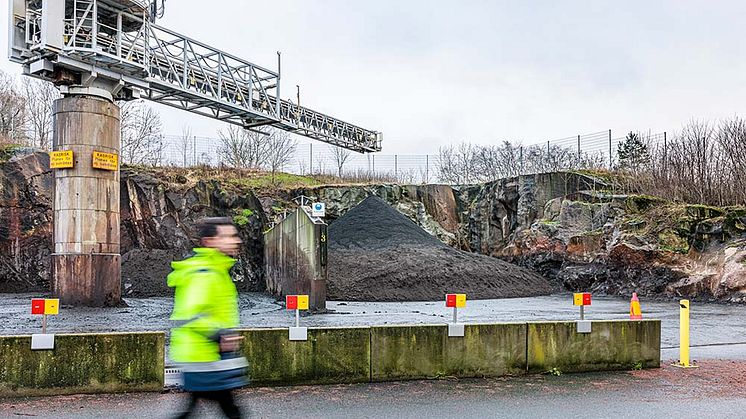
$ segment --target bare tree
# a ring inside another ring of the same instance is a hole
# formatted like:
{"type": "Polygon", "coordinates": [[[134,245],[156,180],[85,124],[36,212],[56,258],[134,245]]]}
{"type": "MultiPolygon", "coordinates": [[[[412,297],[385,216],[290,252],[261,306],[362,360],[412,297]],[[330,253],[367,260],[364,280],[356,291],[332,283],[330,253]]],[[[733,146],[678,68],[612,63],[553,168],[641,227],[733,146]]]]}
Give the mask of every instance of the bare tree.
{"type": "Polygon", "coordinates": [[[331,146],[333,159],[337,168],[337,173],[339,177],[342,177],[343,166],[349,158],[351,154],[351,150],[344,148],[336,146],[331,146]]]}
{"type": "Polygon", "coordinates": [[[140,101],[120,103],[121,139],[121,147],[122,163],[137,165],[145,164],[156,165],[162,162],[163,153],[166,147],[162,133],[162,121],[157,111],[140,101]]]}
{"type": "Polygon", "coordinates": [[[440,180],[447,183],[455,184],[459,184],[458,171],[453,146],[440,146],[436,162],[437,164],[440,180]]]}
{"type": "Polygon", "coordinates": [[[297,160],[299,173],[303,175],[307,174],[311,173],[307,173],[308,169],[306,159],[301,158],[297,160]]]}
{"type": "Polygon", "coordinates": [[[729,203],[734,203],[741,204],[746,203],[746,188],[742,188],[746,181],[746,154],[742,151],[746,149],[746,120],[739,117],[736,117],[722,121],[718,129],[717,136],[717,141],[723,157],[723,180],[720,185],[729,185],[727,193],[731,198],[729,203]]]}
{"type": "Polygon", "coordinates": [[[220,143],[218,151],[222,161],[229,166],[241,168],[249,165],[245,150],[246,146],[245,134],[245,130],[237,126],[231,125],[225,131],[219,130],[218,132],[220,143]]]}
{"type": "Polygon", "coordinates": [[[413,168],[408,169],[400,170],[397,175],[396,181],[399,183],[408,184],[415,184],[419,174],[417,170],[413,168]]]}
{"type": "MultiPolygon", "coordinates": [[[[182,166],[186,167],[190,166],[190,156],[194,155],[196,145],[194,139],[192,135],[192,130],[190,126],[184,125],[182,127],[181,134],[178,145],[179,145],[182,156],[182,166]]],[[[195,162],[191,162],[192,165],[197,163],[195,162]]]]}
{"type": "Polygon", "coordinates": [[[26,102],[23,94],[19,91],[15,79],[6,73],[0,71],[0,143],[13,144],[26,144],[27,140],[26,134],[24,128],[26,121],[26,102]]]}
{"type": "Polygon", "coordinates": [[[432,176],[432,171],[430,167],[429,166],[429,160],[425,167],[420,167],[419,170],[419,177],[420,179],[422,184],[426,184],[430,182],[431,174],[432,176]]]}
{"type": "Polygon", "coordinates": [[[476,152],[477,148],[471,144],[467,143],[462,143],[455,147],[451,145],[439,148],[439,154],[437,158],[437,163],[441,181],[453,184],[467,184],[475,181],[476,152]]]}
{"type": "MultiPolygon", "coordinates": [[[[327,162],[323,155],[320,153],[316,153],[316,161],[313,167],[313,168],[317,174],[327,174],[326,168],[327,162]]],[[[313,174],[312,171],[309,171],[309,174],[313,174]]]]}
{"type": "Polygon", "coordinates": [[[483,181],[493,180],[508,177],[517,176],[520,171],[520,146],[515,146],[511,143],[507,141],[503,141],[500,145],[476,147],[474,149],[474,172],[472,176],[476,179],[483,181]]]}
{"type": "Polygon", "coordinates": [[[574,147],[565,147],[557,145],[542,146],[536,145],[525,147],[504,141],[498,145],[482,146],[463,143],[456,146],[452,145],[440,148],[436,161],[440,180],[446,182],[454,184],[464,184],[489,181],[516,176],[527,173],[539,173],[584,168],[594,168],[603,167],[604,163],[603,153],[583,153],[579,155],[574,147]]]}
{"type": "Polygon", "coordinates": [[[34,145],[42,149],[47,150],[51,149],[52,144],[53,124],[53,105],[55,100],[61,97],[59,91],[51,82],[36,80],[29,78],[23,78],[22,82],[22,86],[26,102],[29,138],[33,141],[34,145]]]}
{"type": "Polygon", "coordinates": [[[272,176],[272,180],[274,183],[276,171],[283,169],[291,160],[295,154],[296,146],[296,141],[286,132],[278,130],[273,128],[271,134],[267,139],[267,151],[266,166],[270,169],[272,176]]]}
{"type": "Polygon", "coordinates": [[[270,135],[260,132],[246,130],[240,127],[232,125],[225,130],[219,130],[218,133],[220,141],[218,152],[223,162],[230,166],[238,168],[249,168],[256,169],[267,163],[267,156],[269,149],[269,139],[270,135]]]}
{"type": "Polygon", "coordinates": [[[576,150],[572,147],[565,147],[557,145],[552,145],[547,152],[547,160],[544,172],[553,172],[562,170],[573,169],[576,161],[576,150]]]}
{"type": "Polygon", "coordinates": [[[710,202],[712,188],[711,165],[714,161],[716,144],[714,140],[715,130],[713,125],[709,122],[693,120],[684,127],[675,145],[672,155],[673,159],[677,166],[677,171],[681,179],[686,181],[687,187],[691,189],[698,202],[710,202]]]}

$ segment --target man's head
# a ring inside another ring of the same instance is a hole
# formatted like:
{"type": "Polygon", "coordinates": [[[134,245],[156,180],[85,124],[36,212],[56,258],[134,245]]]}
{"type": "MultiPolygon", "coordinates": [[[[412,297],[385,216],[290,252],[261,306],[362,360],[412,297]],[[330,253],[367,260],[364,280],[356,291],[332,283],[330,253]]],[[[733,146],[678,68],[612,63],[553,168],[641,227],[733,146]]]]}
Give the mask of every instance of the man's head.
{"type": "Polygon", "coordinates": [[[213,218],[206,218],[200,221],[198,228],[201,246],[215,249],[229,256],[237,256],[242,241],[238,235],[238,232],[231,219],[226,217],[217,217],[213,218]]]}

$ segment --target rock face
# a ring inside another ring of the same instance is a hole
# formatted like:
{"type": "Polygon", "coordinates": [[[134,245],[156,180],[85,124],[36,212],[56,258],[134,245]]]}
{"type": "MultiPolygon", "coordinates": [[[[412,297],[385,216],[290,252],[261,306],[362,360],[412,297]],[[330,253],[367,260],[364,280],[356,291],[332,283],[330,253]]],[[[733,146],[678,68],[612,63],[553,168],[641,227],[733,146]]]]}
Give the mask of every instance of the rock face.
{"type": "Polygon", "coordinates": [[[588,290],[605,294],[629,296],[634,292],[647,297],[689,298],[746,303],[746,209],[720,209],[694,205],[672,205],[651,197],[609,193],[613,186],[591,176],[573,173],[550,173],[499,180],[480,185],[453,187],[441,185],[409,186],[325,187],[300,191],[327,203],[331,220],[338,217],[369,195],[378,196],[427,231],[454,247],[500,258],[527,267],[549,279],[555,291],[573,291],[588,290]]]}
{"type": "Polygon", "coordinates": [[[263,290],[263,247],[262,234],[266,221],[261,205],[251,191],[236,191],[215,181],[200,180],[194,183],[178,176],[169,183],[148,173],[126,169],[122,173],[121,197],[122,261],[124,296],[147,296],[162,295],[169,290],[165,286],[165,277],[170,271],[169,262],[187,256],[192,248],[198,244],[194,235],[196,223],[203,217],[233,216],[244,244],[232,273],[239,289],[243,291],[254,291],[263,290]]]}
{"type": "Polygon", "coordinates": [[[679,297],[736,302],[746,302],[746,284],[744,280],[746,255],[746,209],[721,209],[692,205],[678,205],[664,202],[651,197],[579,193],[553,199],[546,204],[544,215],[529,227],[515,232],[512,242],[499,252],[501,256],[541,273],[551,280],[556,290],[588,290],[601,293],[629,296],[634,292],[647,297],[679,297]]]}
{"type": "MultiPolygon", "coordinates": [[[[173,179],[157,178],[148,171],[124,169],[121,174],[121,241],[123,297],[141,297],[170,294],[164,280],[170,271],[170,261],[185,258],[196,243],[194,226],[199,219],[206,216],[230,216],[236,219],[240,234],[245,243],[233,273],[240,290],[263,290],[263,249],[262,232],[266,223],[266,218],[258,200],[251,191],[236,191],[215,181],[189,182],[186,178],[177,176],[173,179]]],[[[52,179],[47,156],[44,152],[15,157],[0,166],[0,292],[46,291],[50,289],[50,256],[52,252],[52,179]]]]}
{"type": "Polygon", "coordinates": [[[34,154],[29,156],[14,158],[3,164],[0,173],[0,292],[23,292],[50,288],[51,253],[53,248],[52,237],[52,196],[53,180],[49,171],[49,160],[47,154],[34,154]]]}
{"type": "Polygon", "coordinates": [[[491,257],[462,251],[446,245],[376,196],[370,196],[329,226],[329,262],[328,293],[329,299],[360,301],[430,301],[442,299],[445,294],[451,292],[466,293],[471,299],[479,299],[547,295],[551,289],[544,278],[528,270],[491,257]]]}
{"type": "MultiPolygon", "coordinates": [[[[121,239],[123,296],[163,295],[171,292],[164,285],[170,261],[186,256],[195,243],[194,224],[202,216],[231,216],[236,221],[245,244],[234,273],[241,290],[264,290],[262,233],[270,220],[282,213],[296,196],[305,195],[327,203],[328,221],[334,221],[369,196],[377,196],[426,231],[452,247],[503,259],[527,267],[548,279],[555,290],[584,290],[629,296],[633,290],[642,295],[697,298],[739,302],[746,301],[746,209],[722,209],[691,205],[673,205],[650,197],[615,195],[608,191],[613,188],[597,178],[574,173],[556,173],[524,176],[471,186],[405,185],[328,186],[282,191],[258,191],[239,182],[225,181],[217,170],[208,173],[185,170],[124,169],[121,178],[121,239]]],[[[0,165],[0,292],[49,291],[50,257],[52,250],[51,175],[45,153],[19,155],[0,165]]]]}

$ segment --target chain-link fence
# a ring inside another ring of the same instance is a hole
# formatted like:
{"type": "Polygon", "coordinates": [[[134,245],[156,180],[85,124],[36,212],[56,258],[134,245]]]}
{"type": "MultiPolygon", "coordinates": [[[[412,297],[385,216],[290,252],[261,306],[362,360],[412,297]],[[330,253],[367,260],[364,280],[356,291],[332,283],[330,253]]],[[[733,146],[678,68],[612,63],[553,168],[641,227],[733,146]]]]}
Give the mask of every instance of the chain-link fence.
{"type": "MultiPolygon", "coordinates": [[[[353,152],[335,152],[334,147],[323,143],[298,143],[292,155],[283,166],[282,171],[297,174],[323,174],[358,178],[385,179],[406,183],[422,183],[442,181],[458,183],[480,181],[484,179],[559,170],[613,168],[618,160],[617,152],[619,143],[625,140],[626,135],[616,135],[610,130],[602,131],[530,144],[503,142],[489,146],[468,145],[480,153],[484,167],[466,168],[480,173],[472,179],[454,179],[447,173],[449,164],[471,164],[463,161],[448,162],[448,149],[454,154],[467,151],[458,149],[461,144],[441,147],[438,154],[389,154],[381,153],[361,154],[353,152]],[[499,168],[509,162],[511,167],[499,168]],[[489,158],[484,153],[491,154],[489,158]]],[[[199,165],[220,166],[226,164],[221,152],[222,143],[220,138],[171,135],[163,135],[162,140],[165,145],[160,165],[185,167],[199,165]]],[[[652,148],[659,149],[666,146],[666,132],[651,134],[637,134],[652,148]]],[[[454,159],[471,157],[451,155],[454,159]]]]}

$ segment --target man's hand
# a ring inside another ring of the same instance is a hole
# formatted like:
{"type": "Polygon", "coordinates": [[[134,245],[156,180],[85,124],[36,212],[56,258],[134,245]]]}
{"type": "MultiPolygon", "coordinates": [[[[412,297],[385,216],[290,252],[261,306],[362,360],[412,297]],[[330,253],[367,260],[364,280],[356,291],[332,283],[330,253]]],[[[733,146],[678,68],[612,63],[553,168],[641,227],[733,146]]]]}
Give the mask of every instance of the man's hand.
{"type": "Polygon", "coordinates": [[[220,352],[234,352],[238,350],[240,343],[243,340],[243,336],[235,335],[226,335],[220,337],[219,348],[220,346],[220,352]]]}

